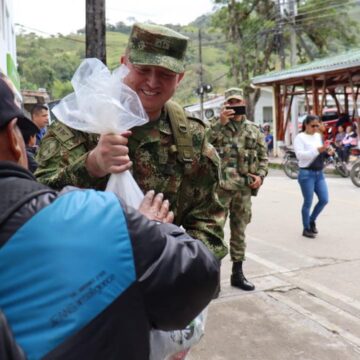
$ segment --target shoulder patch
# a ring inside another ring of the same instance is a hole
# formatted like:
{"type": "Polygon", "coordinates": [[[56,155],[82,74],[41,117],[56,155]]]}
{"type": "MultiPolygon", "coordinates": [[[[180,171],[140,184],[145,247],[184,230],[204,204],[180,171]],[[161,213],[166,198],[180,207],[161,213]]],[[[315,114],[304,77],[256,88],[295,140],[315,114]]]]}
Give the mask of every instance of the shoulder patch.
{"type": "Polygon", "coordinates": [[[61,142],[65,142],[75,136],[75,134],[73,130],[69,128],[65,125],[58,121],[57,120],[54,124],[52,128],[52,130],[55,135],[61,142]]]}
{"type": "Polygon", "coordinates": [[[42,162],[48,160],[52,157],[57,153],[59,152],[60,148],[60,143],[56,139],[52,137],[48,137],[43,139],[37,155],[38,160],[42,162]]]}

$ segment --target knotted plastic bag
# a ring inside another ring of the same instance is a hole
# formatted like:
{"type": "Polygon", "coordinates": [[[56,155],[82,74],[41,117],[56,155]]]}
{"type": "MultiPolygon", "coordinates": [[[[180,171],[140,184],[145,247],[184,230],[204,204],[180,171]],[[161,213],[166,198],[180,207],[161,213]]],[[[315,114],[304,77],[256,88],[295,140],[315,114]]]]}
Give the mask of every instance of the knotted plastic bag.
{"type": "Polygon", "coordinates": [[[207,315],[207,308],[205,308],[185,329],[172,331],[151,330],[150,335],[150,360],[185,360],[186,357],[191,347],[199,342],[205,331],[205,326],[207,315]]]}
{"type": "MultiPolygon", "coordinates": [[[[129,71],[125,65],[121,65],[119,68],[112,72],[99,60],[94,58],[90,58],[84,60],[77,69],[71,81],[74,91],[63,99],[52,109],[58,120],[70,127],[84,132],[100,134],[117,134],[123,131],[130,129],[135,126],[140,126],[144,124],[148,121],[148,117],[144,110],[140,100],[136,93],[123,82],[124,77],[127,75],[129,71]]],[[[143,198],[143,194],[129,171],[119,174],[112,174],[108,182],[106,190],[113,191],[123,198],[127,204],[137,209],[143,198]]]]}

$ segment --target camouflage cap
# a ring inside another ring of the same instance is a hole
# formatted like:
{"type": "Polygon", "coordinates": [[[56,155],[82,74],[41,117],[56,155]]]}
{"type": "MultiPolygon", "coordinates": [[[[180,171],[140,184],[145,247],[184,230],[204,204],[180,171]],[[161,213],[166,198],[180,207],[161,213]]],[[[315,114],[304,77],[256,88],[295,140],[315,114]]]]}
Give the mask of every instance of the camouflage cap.
{"type": "Polygon", "coordinates": [[[233,87],[235,88],[230,88],[226,90],[224,96],[225,94],[225,101],[232,99],[244,100],[243,94],[241,89],[239,88],[237,88],[233,87]]]}
{"type": "Polygon", "coordinates": [[[175,31],[163,26],[137,23],[133,25],[127,48],[127,52],[130,62],[137,65],[153,65],[163,67],[177,73],[182,73],[185,69],[184,65],[185,59],[185,55],[188,42],[188,38],[175,31]]]}

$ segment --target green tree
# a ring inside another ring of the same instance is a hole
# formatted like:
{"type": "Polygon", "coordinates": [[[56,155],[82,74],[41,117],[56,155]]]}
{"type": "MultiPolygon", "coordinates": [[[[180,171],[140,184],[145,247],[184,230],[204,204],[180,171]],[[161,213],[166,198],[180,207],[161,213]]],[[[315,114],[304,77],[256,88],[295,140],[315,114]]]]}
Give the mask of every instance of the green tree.
{"type": "MultiPolygon", "coordinates": [[[[349,18],[349,8],[354,2],[350,0],[344,0],[340,5],[338,1],[326,0],[296,0],[299,9],[297,18],[292,19],[287,9],[290,0],[286,1],[280,0],[276,2],[272,0],[215,0],[214,2],[219,8],[213,17],[213,26],[221,29],[229,44],[227,48],[229,73],[234,85],[243,88],[248,105],[248,117],[253,119],[255,105],[260,95],[260,90],[251,87],[251,78],[264,73],[269,70],[275,69],[279,51],[284,51],[285,57],[289,52],[289,41],[290,31],[295,30],[299,39],[298,54],[298,62],[308,61],[315,56],[319,57],[356,45],[358,40],[355,35],[359,27],[349,18]]],[[[289,66],[289,60],[284,65],[289,66]]]]}
{"type": "Polygon", "coordinates": [[[60,81],[59,79],[55,79],[53,84],[52,91],[52,97],[55,99],[60,99],[72,92],[73,92],[73,88],[71,83],[72,82],[68,80],[66,81],[60,81]]]}

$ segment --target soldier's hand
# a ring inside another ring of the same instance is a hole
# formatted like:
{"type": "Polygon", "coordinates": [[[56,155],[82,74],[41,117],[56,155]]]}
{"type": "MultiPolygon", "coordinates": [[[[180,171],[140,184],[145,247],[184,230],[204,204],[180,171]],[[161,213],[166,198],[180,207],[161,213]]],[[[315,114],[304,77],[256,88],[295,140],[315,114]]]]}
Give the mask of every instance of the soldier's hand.
{"type": "Polygon", "coordinates": [[[169,207],[170,205],[168,200],[163,200],[164,197],[162,193],[155,194],[155,193],[152,189],[146,193],[144,198],[138,209],[141,213],[149,219],[165,223],[172,223],[174,219],[174,215],[172,211],[170,211],[169,207]]]}
{"type": "Polygon", "coordinates": [[[125,131],[120,134],[111,134],[101,135],[97,146],[90,152],[86,161],[86,167],[90,175],[96,177],[102,177],[111,173],[121,173],[131,168],[132,164],[129,158],[127,145],[129,136],[131,135],[131,131],[125,131]]]}
{"type": "Polygon", "coordinates": [[[253,182],[248,186],[252,189],[256,189],[259,188],[262,184],[262,180],[260,176],[252,174],[248,174],[248,176],[250,176],[253,180],[253,182]]]}
{"type": "Polygon", "coordinates": [[[233,109],[227,109],[225,108],[227,107],[223,106],[220,113],[220,121],[221,125],[226,125],[230,120],[234,116],[235,112],[233,109]]]}

